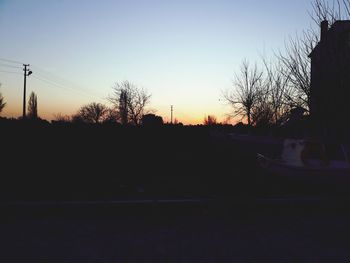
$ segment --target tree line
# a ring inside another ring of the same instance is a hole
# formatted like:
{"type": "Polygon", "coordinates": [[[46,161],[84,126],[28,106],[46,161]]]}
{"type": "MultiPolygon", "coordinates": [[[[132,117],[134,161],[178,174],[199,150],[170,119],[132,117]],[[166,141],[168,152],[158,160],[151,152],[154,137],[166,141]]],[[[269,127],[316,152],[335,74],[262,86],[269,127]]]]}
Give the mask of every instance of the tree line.
{"type": "MultiPolygon", "coordinates": [[[[67,122],[92,124],[105,123],[119,123],[125,125],[140,125],[143,117],[147,114],[152,113],[152,111],[146,107],[150,104],[151,93],[150,95],[147,90],[138,87],[134,84],[128,81],[123,81],[114,85],[112,94],[107,98],[111,105],[110,107],[102,103],[92,102],[82,106],[79,109],[74,115],[68,115],[56,114],[54,120],[58,122],[67,122]]],[[[28,106],[28,111],[26,119],[31,120],[40,119],[38,115],[38,108],[37,95],[33,92],[29,95],[28,106]]],[[[0,114],[6,105],[4,98],[0,92],[0,114]]],[[[147,121],[154,115],[154,119],[160,121],[155,114],[149,114],[147,121]]]]}
{"type": "MultiPolygon", "coordinates": [[[[1,93],[0,91],[0,114],[6,105],[6,101],[5,103],[4,98],[1,93]]],[[[1,84],[0,82],[0,86],[1,88],[1,84]]]]}
{"type": "Polygon", "coordinates": [[[115,84],[112,88],[112,94],[108,97],[111,107],[105,105],[105,104],[94,102],[84,105],[74,114],[70,116],[59,114],[55,115],[55,121],[62,122],[85,123],[91,124],[108,123],[119,123],[123,125],[140,125],[144,116],[152,112],[148,107],[150,102],[151,94],[146,89],[140,88],[134,84],[128,81],[123,81],[115,84]]]}

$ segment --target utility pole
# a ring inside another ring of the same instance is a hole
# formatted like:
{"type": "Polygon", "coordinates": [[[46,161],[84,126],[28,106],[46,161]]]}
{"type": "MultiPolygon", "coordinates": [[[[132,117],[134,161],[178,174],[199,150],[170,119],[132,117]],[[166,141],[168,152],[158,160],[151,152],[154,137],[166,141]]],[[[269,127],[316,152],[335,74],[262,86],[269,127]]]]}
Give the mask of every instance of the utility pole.
{"type": "Polygon", "coordinates": [[[171,105],[171,124],[173,124],[173,105],[171,105]]]}
{"type": "Polygon", "coordinates": [[[22,118],[25,119],[26,117],[26,77],[32,74],[32,71],[31,71],[27,68],[31,65],[27,64],[23,64],[24,70],[23,68],[24,74],[24,84],[23,101],[23,114],[22,118]]]}

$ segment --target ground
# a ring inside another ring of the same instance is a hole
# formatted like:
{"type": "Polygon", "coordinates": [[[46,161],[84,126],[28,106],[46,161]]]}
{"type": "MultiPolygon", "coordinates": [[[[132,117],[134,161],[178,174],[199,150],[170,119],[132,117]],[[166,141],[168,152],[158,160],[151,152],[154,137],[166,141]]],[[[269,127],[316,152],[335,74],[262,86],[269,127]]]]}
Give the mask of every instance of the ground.
{"type": "Polygon", "coordinates": [[[350,261],[349,186],[335,181],[317,182],[313,181],[307,182],[280,179],[265,173],[256,164],[256,152],[277,156],[280,149],[278,141],[256,137],[252,140],[232,141],[225,131],[208,129],[203,127],[165,127],[156,129],[111,127],[88,127],[54,126],[32,127],[20,124],[9,127],[1,127],[2,138],[0,155],[1,163],[0,206],[2,213],[0,220],[0,262],[216,262],[346,262],[350,261]],[[176,200],[175,202],[161,202],[160,200],[176,200]]]}
{"type": "Polygon", "coordinates": [[[249,211],[231,207],[225,210],[211,210],[202,206],[180,207],[167,208],[152,207],[134,208],[128,213],[115,207],[83,208],[76,207],[69,212],[65,209],[51,211],[21,214],[12,210],[12,216],[6,219],[3,217],[0,224],[0,242],[2,249],[0,261],[5,262],[159,262],[348,262],[350,258],[349,223],[350,215],[342,210],[330,213],[330,210],[309,207],[303,211],[299,209],[282,209],[270,206],[268,214],[264,209],[249,211]],[[12,217],[15,213],[19,217],[12,217]]]}

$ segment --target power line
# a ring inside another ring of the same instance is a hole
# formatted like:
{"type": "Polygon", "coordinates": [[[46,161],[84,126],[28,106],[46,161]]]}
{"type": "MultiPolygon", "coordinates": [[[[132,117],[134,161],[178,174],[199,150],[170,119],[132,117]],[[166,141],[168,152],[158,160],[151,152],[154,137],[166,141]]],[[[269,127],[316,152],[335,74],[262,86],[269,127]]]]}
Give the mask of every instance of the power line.
{"type": "Polygon", "coordinates": [[[67,90],[74,91],[86,96],[87,97],[91,98],[92,97],[99,99],[102,99],[95,94],[90,93],[81,89],[78,89],[64,83],[53,80],[49,78],[48,78],[42,74],[39,73],[39,78],[37,77],[39,79],[43,80],[47,82],[49,82],[57,87],[61,87],[67,90]]]}
{"type": "Polygon", "coordinates": [[[0,70],[1,73],[5,73],[14,74],[18,74],[22,75],[22,74],[18,72],[4,71],[0,70]]]}
{"type": "MultiPolygon", "coordinates": [[[[58,80],[51,77],[49,77],[46,75],[36,71],[36,75],[39,75],[39,77],[49,81],[58,85],[66,87],[74,91],[82,92],[87,94],[89,93],[80,89],[74,88],[67,82],[63,81],[58,81],[58,80]]],[[[89,95],[91,95],[90,93],[89,95]]]]}
{"type": "Polygon", "coordinates": [[[0,58],[0,60],[10,63],[18,64],[22,64],[20,65],[24,64],[24,63],[17,61],[8,59],[0,58]]]}
{"type": "MultiPolygon", "coordinates": [[[[66,80],[61,77],[60,77],[56,75],[51,72],[44,70],[34,65],[33,67],[35,68],[36,73],[41,75],[47,78],[48,77],[52,79],[52,78],[57,80],[56,81],[56,82],[60,82],[66,84],[70,81],[68,81],[66,80]]],[[[70,83],[71,86],[71,84],[75,85],[76,84],[70,83]]]]}
{"type": "Polygon", "coordinates": [[[0,67],[5,67],[12,68],[23,69],[21,67],[17,66],[10,65],[2,63],[0,63],[0,67]]]}
{"type": "Polygon", "coordinates": [[[50,84],[57,87],[68,91],[68,90],[71,91],[71,89],[69,89],[66,87],[56,83],[50,80],[36,76],[37,75],[33,75],[32,77],[43,82],[50,84]]]}
{"type": "Polygon", "coordinates": [[[42,69],[37,66],[33,65],[32,66],[35,70],[36,74],[40,76],[45,79],[60,85],[63,86],[67,87],[71,89],[79,92],[84,93],[90,96],[96,97],[98,96],[95,92],[95,94],[89,90],[87,90],[78,85],[77,84],[65,79],[50,72],[42,69]]]}
{"type": "MultiPolygon", "coordinates": [[[[38,80],[46,83],[61,89],[72,92],[72,91],[79,92],[83,95],[91,99],[91,97],[93,97],[97,98],[97,96],[94,96],[90,94],[86,94],[85,92],[78,90],[70,88],[71,87],[64,86],[53,81],[43,78],[33,75],[32,77],[38,80]]],[[[99,97],[98,99],[100,99],[99,97]]]]}
{"type": "MultiPolygon", "coordinates": [[[[35,75],[39,75],[39,79],[37,76],[36,78],[42,81],[51,82],[49,83],[56,86],[56,87],[60,86],[61,87],[67,87],[74,91],[81,92],[79,93],[84,93],[89,96],[91,97],[92,96],[96,98],[98,97],[97,95],[92,93],[92,92],[84,90],[81,88],[72,88],[79,86],[74,83],[56,75],[48,71],[44,70],[37,66],[31,64],[31,68],[35,68],[35,75]]],[[[24,64],[23,63],[15,60],[0,58],[0,61],[4,61],[8,63],[21,64],[21,66],[24,64]]],[[[17,66],[5,64],[6,63],[0,63],[0,67],[4,66],[5,67],[22,69],[22,67],[17,66]]],[[[15,73],[16,72],[1,71],[0,72],[7,73],[15,73]]]]}
{"type": "MultiPolygon", "coordinates": [[[[80,88],[74,88],[74,86],[78,86],[76,84],[54,74],[48,71],[41,69],[40,67],[31,65],[32,68],[35,68],[35,75],[32,75],[33,78],[51,85],[65,90],[68,91],[68,90],[78,92],[83,95],[90,98],[93,97],[97,99],[102,99],[96,95],[80,88]]],[[[14,60],[4,58],[0,58],[0,61],[7,62],[5,63],[7,64],[0,62],[0,67],[16,68],[21,69],[22,69],[22,67],[8,64],[7,63],[17,64],[21,64],[21,66],[25,64],[24,63],[14,60]]],[[[18,72],[12,72],[8,71],[0,70],[1,73],[18,74],[22,74],[18,72]]]]}

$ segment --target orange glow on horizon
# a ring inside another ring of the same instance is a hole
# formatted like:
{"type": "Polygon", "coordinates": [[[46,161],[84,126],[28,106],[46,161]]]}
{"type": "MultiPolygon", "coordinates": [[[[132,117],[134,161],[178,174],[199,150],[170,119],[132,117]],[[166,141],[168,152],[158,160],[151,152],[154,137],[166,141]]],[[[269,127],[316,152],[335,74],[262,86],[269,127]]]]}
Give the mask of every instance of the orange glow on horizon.
{"type": "MultiPolygon", "coordinates": [[[[173,113],[173,122],[183,123],[185,125],[194,125],[203,124],[205,118],[209,115],[215,116],[218,123],[226,123],[226,114],[229,109],[220,107],[220,105],[195,107],[195,106],[183,104],[184,105],[175,105],[173,113]]],[[[66,115],[71,116],[77,112],[81,106],[91,102],[89,100],[83,101],[83,100],[78,103],[74,101],[74,98],[62,100],[55,100],[39,97],[38,102],[38,114],[40,118],[50,121],[55,119],[55,115],[66,115]]],[[[0,116],[11,118],[17,118],[22,116],[22,106],[17,98],[10,98],[5,100],[7,104],[0,116]]],[[[163,118],[164,123],[170,123],[171,117],[170,106],[160,105],[156,103],[151,103],[148,109],[151,109],[153,113],[163,118]]],[[[228,123],[235,123],[238,121],[231,121],[228,123]]],[[[100,102],[108,106],[110,106],[102,101],[100,102]]]]}
{"type": "MultiPolygon", "coordinates": [[[[204,118],[208,115],[201,115],[203,116],[198,116],[194,115],[189,117],[183,118],[180,116],[174,116],[173,121],[173,122],[177,121],[178,123],[182,123],[185,125],[198,125],[203,124],[204,120],[204,118]]],[[[51,111],[41,111],[39,107],[39,111],[38,113],[40,118],[50,121],[54,120],[56,114],[66,115],[70,116],[74,114],[76,111],[57,111],[54,113],[51,111]]],[[[8,118],[18,118],[22,116],[22,109],[16,109],[10,108],[5,111],[5,109],[0,116],[8,118]]],[[[163,119],[164,123],[170,123],[170,117],[166,115],[168,114],[154,113],[157,115],[161,116],[163,119]]],[[[218,123],[225,123],[224,119],[220,119],[218,116],[220,115],[210,114],[216,116],[217,118],[218,123]]]]}

